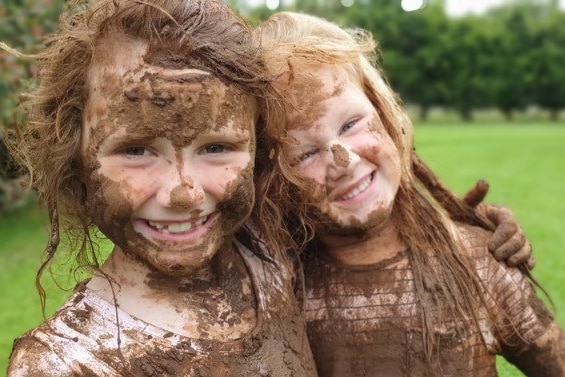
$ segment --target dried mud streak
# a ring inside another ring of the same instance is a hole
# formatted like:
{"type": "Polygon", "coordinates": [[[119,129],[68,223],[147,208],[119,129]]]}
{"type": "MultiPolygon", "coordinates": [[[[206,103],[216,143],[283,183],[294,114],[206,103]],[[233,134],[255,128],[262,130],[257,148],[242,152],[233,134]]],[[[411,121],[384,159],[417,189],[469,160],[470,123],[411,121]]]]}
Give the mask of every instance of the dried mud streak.
{"type": "MultiPolygon", "coordinates": [[[[339,221],[337,215],[328,201],[326,187],[312,180],[311,179],[302,190],[304,203],[308,206],[309,213],[316,226],[316,231],[323,234],[365,237],[368,231],[388,218],[391,213],[392,209],[384,213],[381,209],[376,209],[368,215],[367,221],[361,221],[353,216],[343,221],[339,221]]],[[[362,148],[359,152],[360,158],[368,158],[368,156],[378,154],[381,150],[377,147],[362,148]]]]}
{"type": "Polygon", "coordinates": [[[320,79],[310,75],[300,75],[296,78],[293,74],[291,79],[284,76],[275,84],[280,87],[283,95],[288,102],[290,108],[287,111],[288,117],[285,126],[287,131],[294,129],[307,129],[315,125],[315,122],[322,117],[327,110],[327,106],[324,105],[324,101],[331,96],[323,91],[324,83],[320,79]],[[286,77],[287,81],[283,82],[286,77]]]}
{"type": "MultiPolygon", "coordinates": [[[[227,87],[218,79],[207,74],[169,70],[142,64],[126,72],[120,77],[108,74],[104,76],[100,87],[92,89],[98,93],[94,96],[97,100],[92,106],[98,117],[98,121],[91,134],[91,146],[99,146],[105,139],[114,133],[117,125],[125,125],[127,130],[127,139],[142,143],[163,137],[171,140],[177,150],[191,143],[198,133],[204,130],[222,133],[221,129],[229,125],[245,130],[252,126],[252,114],[255,110],[254,100],[250,96],[244,95],[233,86],[227,87]],[[189,113],[189,121],[185,120],[189,113]]],[[[128,241],[139,239],[130,222],[132,210],[127,197],[122,194],[121,184],[94,173],[99,165],[95,158],[91,158],[87,163],[92,178],[88,184],[89,209],[103,233],[107,234],[116,243],[125,244],[130,243],[132,248],[143,246],[146,240],[139,240],[133,244],[128,241]]],[[[240,209],[236,213],[243,213],[251,204],[238,202],[232,207],[240,209]]],[[[173,195],[182,208],[190,205],[186,199],[173,195]]],[[[97,147],[91,147],[86,155],[97,156],[97,147]]],[[[233,235],[232,222],[224,225],[224,230],[229,229],[233,235]]],[[[248,196],[240,196],[245,200],[249,200],[248,196]]],[[[254,139],[250,143],[254,149],[254,139]]]]}
{"type": "Polygon", "coordinates": [[[331,150],[333,157],[334,163],[338,166],[343,168],[347,168],[348,167],[350,163],[350,159],[348,151],[341,145],[339,144],[335,144],[331,146],[331,150]]]}

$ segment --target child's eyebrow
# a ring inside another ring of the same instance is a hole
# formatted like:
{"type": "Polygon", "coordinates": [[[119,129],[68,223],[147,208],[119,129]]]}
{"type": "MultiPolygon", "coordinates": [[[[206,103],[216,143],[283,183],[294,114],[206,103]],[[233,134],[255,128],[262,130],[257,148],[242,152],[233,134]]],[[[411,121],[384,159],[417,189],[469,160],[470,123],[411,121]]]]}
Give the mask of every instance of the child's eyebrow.
{"type": "Polygon", "coordinates": [[[148,144],[153,142],[158,136],[154,134],[141,130],[136,130],[138,131],[127,133],[128,134],[111,135],[106,139],[105,143],[110,146],[115,146],[123,144],[148,144]]]}

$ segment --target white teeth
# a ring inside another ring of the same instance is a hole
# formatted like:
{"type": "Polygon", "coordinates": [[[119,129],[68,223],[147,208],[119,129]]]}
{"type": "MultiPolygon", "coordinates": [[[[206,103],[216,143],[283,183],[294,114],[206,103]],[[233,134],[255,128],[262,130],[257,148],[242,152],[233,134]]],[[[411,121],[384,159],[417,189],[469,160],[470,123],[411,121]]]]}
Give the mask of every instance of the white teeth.
{"type": "Polygon", "coordinates": [[[149,221],[149,225],[158,229],[160,229],[164,228],[164,225],[157,223],[156,223],[149,221]]]}
{"type": "Polygon", "coordinates": [[[189,222],[185,222],[183,223],[178,223],[170,224],[168,227],[168,231],[171,233],[179,233],[188,231],[192,228],[192,224],[189,222]]]}
{"type": "Polygon", "coordinates": [[[372,175],[369,175],[361,184],[354,189],[352,190],[348,193],[344,195],[339,198],[341,200],[347,200],[352,198],[358,195],[368,188],[372,180],[372,175]]]}
{"type": "Polygon", "coordinates": [[[200,226],[207,221],[208,217],[209,216],[205,216],[198,219],[198,220],[191,222],[184,222],[168,224],[164,224],[157,222],[151,221],[147,221],[148,225],[164,233],[173,233],[171,234],[185,233],[190,231],[194,228],[200,226]]]}

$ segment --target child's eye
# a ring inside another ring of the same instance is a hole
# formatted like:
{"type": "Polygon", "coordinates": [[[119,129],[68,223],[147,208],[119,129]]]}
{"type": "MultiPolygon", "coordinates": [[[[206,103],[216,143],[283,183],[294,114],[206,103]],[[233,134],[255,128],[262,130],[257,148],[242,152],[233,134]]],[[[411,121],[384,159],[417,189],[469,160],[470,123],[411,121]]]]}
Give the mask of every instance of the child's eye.
{"type": "Polygon", "coordinates": [[[357,122],[357,120],[353,120],[348,122],[341,127],[340,134],[345,132],[352,128],[357,122]]]}
{"type": "Polygon", "coordinates": [[[303,154],[299,157],[300,161],[303,161],[313,156],[316,152],[314,151],[310,151],[303,154]]]}
{"type": "Polygon", "coordinates": [[[307,160],[317,154],[318,150],[316,149],[312,149],[314,150],[310,150],[304,153],[299,155],[294,161],[294,165],[295,165],[302,162],[307,160]]]}
{"type": "Polygon", "coordinates": [[[151,153],[148,148],[140,146],[131,146],[133,147],[128,147],[123,149],[123,153],[129,156],[142,156],[147,155],[151,153]]]}
{"type": "Polygon", "coordinates": [[[229,150],[229,149],[226,145],[222,144],[211,144],[204,146],[204,148],[203,149],[205,153],[212,154],[216,154],[225,152],[229,150]]]}

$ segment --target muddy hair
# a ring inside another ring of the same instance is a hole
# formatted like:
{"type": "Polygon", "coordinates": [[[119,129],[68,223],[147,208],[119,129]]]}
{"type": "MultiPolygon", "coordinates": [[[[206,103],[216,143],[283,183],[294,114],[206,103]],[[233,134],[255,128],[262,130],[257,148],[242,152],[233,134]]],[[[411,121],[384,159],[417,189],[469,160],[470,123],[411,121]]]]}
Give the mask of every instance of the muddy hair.
{"type": "MultiPolygon", "coordinates": [[[[399,229],[401,238],[407,245],[413,271],[416,291],[421,307],[424,347],[427,358],[431,358],[440,343],[433,329],[442,322],[441,315],[430,309],[445,301],[449,317],[458,319],[458,329],[461,334],[480,333],[478,322],[479,312],[485,301],[480,281],[456,234],[456,226],[450,218],[491,229],[487,221],[440,183],[430,169],[416,156],[413,144],[413,127],[399,100],[386,81],[377,65],[376,44],[370,33],[362,30],[346,31],[334,24],[316,17],[288,12],[281,12],[272,16],[260,26],[257,32],[262,44],[265,60],[270,70],[277,78],[275,86],[283,93],[285,87],[319,64],[332,64],[345,68],[352,79],[358,83],[374,106],[400,154],[402,171],[400,186],[393,205],[392,216],[399,229]]],[[[304,248],[306,254],[313,252],[312,245],[316,245],[314,219],[308,216],[308,203],[303,202],[300,192],[309,185],[295,173],[282,153],[285,143],[292,143],[286,132],[292,122],[287,115],[298,108],[304,99],[285,98],[285,101],[271,101],[266,112],[266,141],[274,167],[273,172],[264,171],[259,178],[258,195],[267,195],[282,209],[284,219],[299,248],[304,248]]]]}
{"type": "MultiPolygon", "coordinates": [[[[28,122],[7,137],[12,153],[26,168],[30,178],[30,186],[36,190],[41,201],[47,208],[51,224],[51,230],[43,261],[36,275],[36,283],[44,312],[45,294],[40,278],[47,267],[51,271],[54,256],[62,239],[68,242],[70,256],[76,263],[76,271],[83,267],[98,272],[100,264],[95,240],[96,228],[86,206],[86,190],[83,181],[84,168],[81,159],[81,134],[85,107],[88,100],[88,73],[93,63],[97,44],[111,32],[118,32],[145,42],[154,61],[148,63],[174,68],[189,67],[209,71],[228,85],[233,85],[257,99],[266,95],[269,87],[259,49],[253,39],[250,27],[226,5],[218,0],[102,0],[92,1],[70,0],[60,18],[58,31],[46,41],[46,47],[36,58],[39,69],[39,87],[27,95],[28,99],[23,105],[28,115],[28,122]]],[[[273,224],[270,219],[277,218],[276,207],[272,206],[263,212],[274,214],[266,218],[254,217],[255,227],[265,235],[265,240],[271,252],[276,253],[279,236],[274,235],[281,227],[273,224]]]]}

